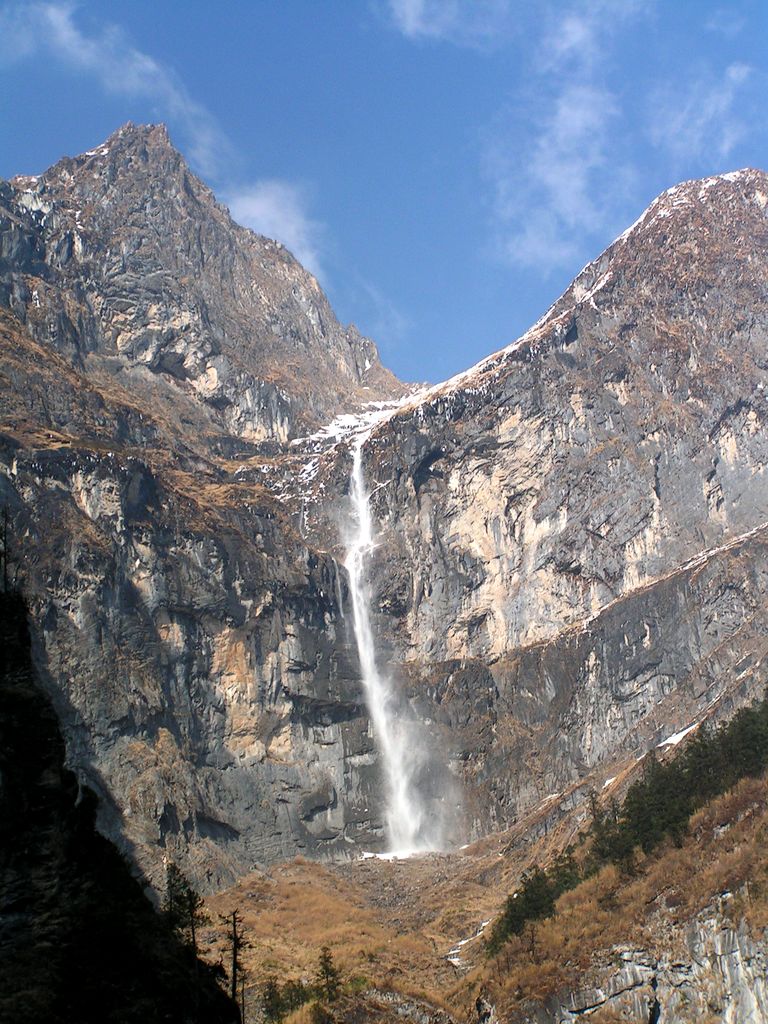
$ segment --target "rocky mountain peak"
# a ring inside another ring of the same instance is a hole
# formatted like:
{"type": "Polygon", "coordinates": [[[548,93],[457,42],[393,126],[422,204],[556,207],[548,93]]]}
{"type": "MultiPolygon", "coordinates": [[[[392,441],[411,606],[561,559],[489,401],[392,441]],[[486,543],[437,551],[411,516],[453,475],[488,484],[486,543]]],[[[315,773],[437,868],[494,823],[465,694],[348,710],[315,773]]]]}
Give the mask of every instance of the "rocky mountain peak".
{"type": "Polygon", "coordinates": [[[748,256],[754,263],[754,253],[762,251],[768,235],[768,176],[764,171],[745,169],[707,178],[684,182],[667,190],[654,200],[635,222],[599,257],[583,269],[554,309],[568,303],[587,304],[606,288],[610,295],[612,280],[622,287],[632,286],[630,274],[642,275],[646,298],[664,306],[671,298],[664,281],[679,283],[684,274],[687,286],[694,284],[694,277],[704,281],[729,275],[734,263],[748,256]],[[654,278],[654,288],[648,287],[648,278],[654,278]]]}
{"type": "Polygon", "coordinates": [[[32,552],[25,570],[35,639],[50,692],[61,697],[70,763],[104,796],[105,826],[156,873],[167,853],[212,887],[254,865],[302,851],[330,856],[381,837],[380,777],[362,690],[342,554],[350,474],[349,439],[313,427],[339,416],[366,435],[362,468],[377,540],[370,567],[371,626],[379,651],[464,788],[467,829],[476,835],[509,822],[546,799],[552,814],[670,735],[748,699],[766,662],[768,345],[765,174],[749,170],[672,188],[578,277],[549,311],[517,341],[450,381],[361,417],[354,407],[402,395],[403,386],[381,367],[374,345],[338,323],[317,281],[280,245],[238,226],[172,146],[162,126],[125,126],[101,146],[35,177],[0,184],[0,502],[8,508],[14,549],[32,552]]]}
{"type": "MultiPolygon", "coordinates": [[[[92,229],[102,226],[101,220],[93,220],[98,211],[94,206],[116,206],[124,215],[128,197],[169,201],[181,189],[187,188],[190,194],[215,206],[215,196],[189,169],[182,155],[172,144],[164,124],[138,125],[128,122],[116,131],[102,144],[77,156],[66,156],[40,175],[15,177],[10,183],[28,196],[35,196],[43,209],[56,204],[60,216],[75,215],[81,231],[86,225],[92,229]]],[[[36,200],[28,198],[25,205],[32,205],[36,200]]]]}
{"type": "Polygon", "coordinates": [[[63,159],[41,176],[18,178],[0,187],[0,233],[6,234],[6,260],[0,259],[0,286],[7,303],[35,334],[96,373],[115,360],[132,374],[139,389],[148,370],[182,414],[211,421],[211,426],[250,441],[282,441],[363,402],[390,398],[403,392],[400,383],[382,367],[374,343],[339,323],[316,279],[280,244],[236,224],[208,187],[192,173],[163,126],[126,124],[101,145],[77,157],[63,159]]]}
{"type": "Polygon", "coordinates": [[[445,665],[476,658],[479,665],[497,664],[493,679],[507,678],[514,693],[517,652],[573,630],[572,638],[633,595],[700,556],[762,528],[768,520],[768,493],[764,483],[768,325],[765,314],[768,291],[768,179],[763,172],[749,169],[676,186],[655,200],[639,220],[581,272],[559,300],[521,338],[458,376],[413,398],[373,431],[366,450],[378,521],[386,525],[387,537],[381,548],[381,605],[393,609],[391,634],[403,657],[418,667],[433,661],[436,680],[445,665]]]}

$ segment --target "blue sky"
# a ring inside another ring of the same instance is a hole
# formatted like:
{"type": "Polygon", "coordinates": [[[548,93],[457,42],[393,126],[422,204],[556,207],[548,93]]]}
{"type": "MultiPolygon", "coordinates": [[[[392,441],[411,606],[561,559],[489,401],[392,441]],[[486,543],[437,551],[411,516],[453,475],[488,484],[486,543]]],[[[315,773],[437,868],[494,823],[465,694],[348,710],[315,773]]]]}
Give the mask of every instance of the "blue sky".
{"type": "Polygon", "coordinates": [[[174,142],[240,221],[282,241],[320,278],[338,315],[378,341],[385,363],[405,379],[439,381],[510,342],[540,316],[576,273],[632,221],[656,194],[680,180],[752,165],[768,169],[768,5],[762,0],[580,0],[233,0],[219,5],[193,0],[103,0],[77,3],[0,3],[0,177],[39,172],[63,155],[91,149],[125,121],[166,121],[174,142]]]}

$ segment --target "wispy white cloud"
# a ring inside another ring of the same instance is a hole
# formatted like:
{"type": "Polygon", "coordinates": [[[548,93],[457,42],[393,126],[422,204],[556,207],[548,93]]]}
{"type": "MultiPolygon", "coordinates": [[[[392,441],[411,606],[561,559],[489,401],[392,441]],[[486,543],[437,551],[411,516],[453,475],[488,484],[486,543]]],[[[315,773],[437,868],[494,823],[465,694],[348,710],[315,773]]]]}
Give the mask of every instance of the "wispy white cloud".
{"type": "Polygon", "coordinates": [[[556,71],[560,74],[601,74],[612,61],[611,46],[615,38],[633,19],[649,14],[655,6],[655,0],[576,0],[568,6],[553,3],[544,8],[545,27],[538,47],[537,58],[541,70],[556,71]]]}
{"type": "Polygon", "coordinates": [[[385,344],[389,349],[396,348],[406,337],[414,325],[408,316],[402,313],[387,295],[380,289],[368,281],[357,276],[357,289],[364,295],[368,309],[366,324],[366,329],[372,336],[385,344]]]}
{"type": "Polygon", "coordinates": [[[588,0],[549,12],[535,52],[529,90],[504,109],[484,136],[484,168],[491,185],[497,248],[502,257],[513,264],[544,271],[574,264],[586,242],[618,224],[634,171],[630,161],[623,158],[615,142],[622,126],[621,96],[608,85],[613,37],[633,19],[647,12],[649,4],[643,0],[628,0],[619,4],[605,0],[588,0]]]}
{"type": "Polygon", "coordinates": [[[202,174],[215,176],[226,160],[230,146],[211,115],[203,106],[192,99],[174,71],[135,47],[119,26],[108,25],[88,34],[76,22],[76,7],[71,3],[33,2],[9,4],[0,9],[0,60],[5,63],[29,58],[37,54],[49,55],[75,71],[92,76],[106,93],[149,100],[160,114],[172,118],[189,141],[189,156],[202,174]]]}
{"type": "Polygon", "coordinates": [[[507,35],[514,27],[516,19],[511,0],[388,0],[389,13],[394,26],[410,40],[439,40],[465,46],[486,46],[494,44],[507,35]]]}
{"type": "Polygon", "coordinates": [[[310,217],[306,193],[301,187],[279,180],[264,180],[236,189],[229,190],[223,195],[232,215],[236,221],[258,233],[277,240],[284,244],[303,265],[318,277],[322,276],[320,251],[324,230],[321,224],[310,217]]]}
{"type": "Polygon", "coordinates": [[[499,233],[498,241],[502,254],[513,264],[548,269],[572,263],[585,236],[600,231],[610,214],[614,199],[597,183],[611,162],[610,127],[617,114],[616,102],[610,91],[592,85],[573,82],[564,86],[546,111],[541,111],[529,137],[529,144],[519,149],[508,141],[510,137],[519,137],[519,132],[504,126],[492,138],[486,149],[486,167],[494,186],[494,211],[499,233]]]}
{"type": "Polygon", "coordinates": [[[674,166],[683,167],[712,155],[722,158],[729,157],[737,144],[754,129],[751,107],[744,99],[749,97],[755,78],[755,70],[744,63],[734,62],[719,75],[706,71],[687,82],[668,83],[654,91],[648,114],[650,138],[653,144],[671,157],[674,166]]]}
{"type": "Polygon", "coordinates": [[[736,9],[723,7],[716,10],[706,19],[705,26],[706,30],[723,36],[730,39],[734,38],[742,32],[746,25],[746,20],[736,9]]]}

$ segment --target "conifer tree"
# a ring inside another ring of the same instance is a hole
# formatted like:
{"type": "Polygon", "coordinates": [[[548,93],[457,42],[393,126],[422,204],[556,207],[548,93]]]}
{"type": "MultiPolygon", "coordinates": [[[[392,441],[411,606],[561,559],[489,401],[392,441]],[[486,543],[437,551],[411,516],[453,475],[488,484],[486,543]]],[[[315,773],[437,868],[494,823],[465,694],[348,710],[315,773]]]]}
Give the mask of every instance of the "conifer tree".
{"type": "Polygon", "coordinates": [[[321,951],[317,976],[317,987],[320,993],[330,1002],[335,1001],[338,996],[340,985],[340,972],[334,963],[329,947],[324,946],[321,951]]]}
{"type": "Polygon", "coordinates": [[[163,912],[171,926],[183,940],[189,945],[196,957],[198,952],[197,934],[199,926],[209,920],[204,910],[204,900],[193,888],[186,877],[172,861],[166,864],[166,891],[162,908],[163,912]]]}

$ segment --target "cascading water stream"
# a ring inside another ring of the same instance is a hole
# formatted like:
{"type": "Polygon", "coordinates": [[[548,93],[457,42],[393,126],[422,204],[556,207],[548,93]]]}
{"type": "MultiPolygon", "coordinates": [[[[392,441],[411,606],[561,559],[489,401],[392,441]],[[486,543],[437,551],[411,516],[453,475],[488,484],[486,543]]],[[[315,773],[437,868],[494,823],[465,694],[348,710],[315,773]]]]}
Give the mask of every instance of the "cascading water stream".
{"type": "Polygon", "coordinates": [[[378,666],[369,610],[370,594],[366,579],[366,564],[376,544],[372,520],[362,467],[362,447],[365,439],[364,435],[354,440],[350,493],[355,519],[355,529],[349,540],[345,566],[348,572],[353,614],[354,631],[365,693],[376,742],[380,754],[385,784],[387,832],[391,851],[402,855],[439,849],[439,840],[431,832],[428,810],[415,782],[423,765],[421,754],[422,748],[412,720],[406,717],[404,706],[399,702],[391,680],[378,666]]]}

